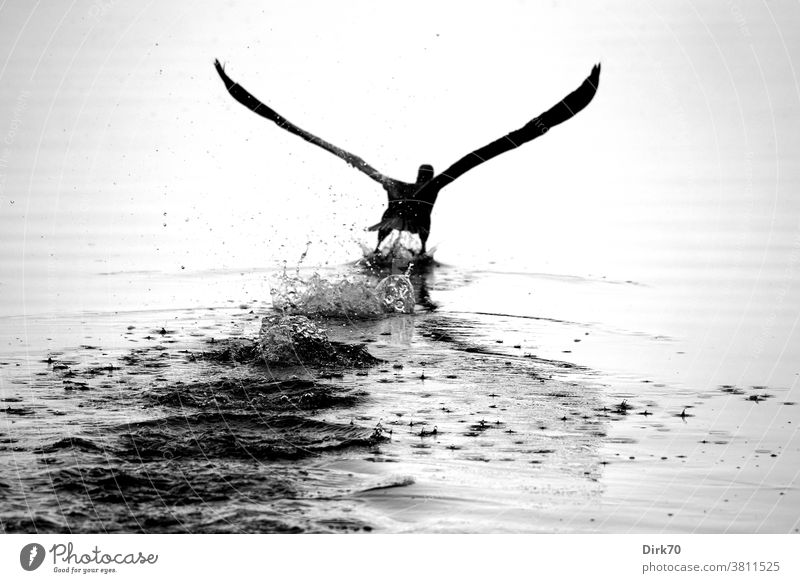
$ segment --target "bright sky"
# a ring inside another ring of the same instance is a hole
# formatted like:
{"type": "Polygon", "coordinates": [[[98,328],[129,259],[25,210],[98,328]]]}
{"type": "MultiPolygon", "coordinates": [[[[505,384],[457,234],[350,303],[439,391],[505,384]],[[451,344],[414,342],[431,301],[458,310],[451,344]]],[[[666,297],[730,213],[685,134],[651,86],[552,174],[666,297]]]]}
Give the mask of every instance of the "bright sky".
{"type": "Polygon", "coordinates": [[[212,68],[213,58],[221,58],[233,78],[295,123],[359,155],[390,176],[410,181],[423,161],[441,170],[466,153],[525,123],[579,85],[597,60],[603,63],[600,91],[588,109],[544,137],[474,170],[443,191],[434,214],[431,241],[440,259],[457,263],[516,262],[523,270],[628,275],[690,261],[706,265],[729,260],[747,269],[745,256],[782,258],[797,243],[800,171],[800,93],[794,60],[800,53],[800,6],[795,2],[491,2],[278,2],[262,3],[80,1],[59,3],[0,1],[0,281],[15,280],[23,269],[168,270],[270,265],[285,258],[293,264],[310,240],[309,262],[343,262],[359,256],[357,241],[374,242],[363,229],[377,221],[385,203],[381,187],[337,159],[248,112],[228,96],[212,68]]]}

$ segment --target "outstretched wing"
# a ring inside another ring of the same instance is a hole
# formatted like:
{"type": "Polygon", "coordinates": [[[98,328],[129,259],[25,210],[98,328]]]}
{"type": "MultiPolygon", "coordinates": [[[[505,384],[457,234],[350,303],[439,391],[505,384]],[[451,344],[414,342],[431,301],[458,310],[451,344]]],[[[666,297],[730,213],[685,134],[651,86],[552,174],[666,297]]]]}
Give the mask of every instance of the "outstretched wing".
{"type": "Polygon", "coordinates": [[[231,79],[225,72],[219,60],[215,60],[215,67],[231,96],[237,101],[255,113],[275,123],[283,129],[300,137],[305,140],[326,150],[339,157],[349,164],[383,185],[394,182],[391,178],[387,177],[369,165],[359,157],[333,145],[293,124],[251,94],[243,87],[231,79]]]}
{"type": "Polygon", "coordinates": [[[463,157],[423,186],[414,196],[418,199],[433,203],[441,189],[471,169],[501,154],[516,148],[544,134],[551,128],[569,119],[587,106],[593,98],[597,90],[599,82],[600,64],[596,64],[590,74],[579,87],[550,109],[533,119],[522,127],[463,157]]]}

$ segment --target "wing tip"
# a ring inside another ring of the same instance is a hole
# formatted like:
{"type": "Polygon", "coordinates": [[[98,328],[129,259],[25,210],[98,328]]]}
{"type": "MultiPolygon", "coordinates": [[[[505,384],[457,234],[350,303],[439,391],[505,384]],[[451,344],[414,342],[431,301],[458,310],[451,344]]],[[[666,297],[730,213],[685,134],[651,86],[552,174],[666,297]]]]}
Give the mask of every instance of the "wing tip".
{"type": "Polygon", "coordinates": [[[220,77],[223,81],[225,85],[229,92],[236,86],[236,83],[229,77],[225,71],[225,67],[219,60],[215,58],[214,63],[215,69],[220,77]]]}
{"type": "Polygon", "coordinates": [[[591,86],[594,91],[596,91],[599,84],[599,80],[601,69],[601,63],[597,62],[593,67],[590,74],[587,78],[585,82],[591,86]]]}
{"type": "Polygon", "coordinates": [[[214,61],[214,66],[218,74],[223,77],[223,78],[227,76],[224,69],[224,65],[218,60],[220,59],[215,58],[214,61]]]}

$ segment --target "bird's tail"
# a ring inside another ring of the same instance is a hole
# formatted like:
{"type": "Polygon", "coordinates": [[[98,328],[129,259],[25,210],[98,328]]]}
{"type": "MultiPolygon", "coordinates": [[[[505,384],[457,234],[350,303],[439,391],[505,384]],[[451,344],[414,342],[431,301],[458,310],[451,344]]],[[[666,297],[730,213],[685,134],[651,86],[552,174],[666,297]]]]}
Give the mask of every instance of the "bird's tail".
{"type": "Polygon", "coordinates": [[[396,229],[397,230],[410,231],[410,225],[403,217],[390,217],[368,228],[369,231],[388,230],[396,229]]]}

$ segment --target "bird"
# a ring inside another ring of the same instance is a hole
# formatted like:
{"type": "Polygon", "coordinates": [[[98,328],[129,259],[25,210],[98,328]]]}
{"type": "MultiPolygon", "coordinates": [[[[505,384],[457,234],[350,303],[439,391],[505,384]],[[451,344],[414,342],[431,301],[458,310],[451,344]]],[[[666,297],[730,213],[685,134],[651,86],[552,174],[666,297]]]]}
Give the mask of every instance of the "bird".
{"type": "Polygon", "coordinates": [[[473,168],[497,156],[514,149],[543,135],[555,126],[568,120],[586,107],[593,99],[598,89],[601,64],[596,64],[581,85],[548,110],[535,117],[519,128],[462,157],[442,172],[435,174],[432,164],[421,164],[418,169],[417,178],[413,183],[395,179],[381,173],[358,156],[336,146],[297,126],[258,99],[227,75],[223,66],[217,58],[214,65],[228,92],[234,99],[255,113],[273,122],[283,129],[337,156],[381,185],[388,195],[388,205],[379,222],[367,230],[377,231],[377,243],[375,253],[379,253],[382,242],[395,230],[418,235],[421,243],[420,255],[425,255],[431,226],[431,214],[440,191],[455,180],[473,168]]]}

